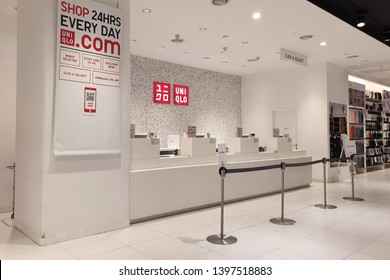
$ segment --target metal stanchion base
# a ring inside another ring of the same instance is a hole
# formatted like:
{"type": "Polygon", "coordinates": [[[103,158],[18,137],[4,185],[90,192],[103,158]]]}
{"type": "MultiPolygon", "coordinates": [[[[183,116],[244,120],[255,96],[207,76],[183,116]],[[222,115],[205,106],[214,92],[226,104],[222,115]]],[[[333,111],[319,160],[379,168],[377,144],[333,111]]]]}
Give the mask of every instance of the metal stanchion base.
{"type": "Polygon", "coordinates": [[[343,197],[344,200],[357,201],[364,201],[364,199],[363,198],[353,197],[343,197]]]}
{"type": "Polygon", "coordinates": [[[227,238],[224,234],[223,238],[220,237],[222,236],[217,234],[215,235],[211,235],[207,237],[207,241],[213,244],[220,245],[228,245],[236,243],[238,240],[237,238],[233,236],[228,236],[227,238]]]}
{"type": "Polygon", "coordinates": [[[282,219],[283,218],[273,218],[269,220],[271,223],[279,225],[293,225],[297,222],[295,220],[286,218],[282,219]]]}
{"type": "Polygon", "coordinates": [[[325,204],[316,204],[313,206],[323,209],[336,209],[337,207],[338,206],[328,204],[324,205],[325,204]]]}

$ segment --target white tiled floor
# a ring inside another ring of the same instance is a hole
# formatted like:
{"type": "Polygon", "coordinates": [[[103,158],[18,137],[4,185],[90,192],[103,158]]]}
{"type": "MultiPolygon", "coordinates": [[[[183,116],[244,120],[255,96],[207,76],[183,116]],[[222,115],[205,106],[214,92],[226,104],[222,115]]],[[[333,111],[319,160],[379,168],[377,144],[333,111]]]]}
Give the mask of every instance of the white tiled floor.
{"type": "MultiPolygon", "coordinates": [[[[362,202],[343,201],[342,197],[351,195],[351,182],[328,183],[328,203],[337,205],[337,209],[325,210],[314,207],[314,204],[323,202],[323,183],[314,182],[311,187],[286,193],[285,217],[297,220],[297,224],[290,226],[282,226],[271,224],[268,219],[280,216],[280,195],[275,195],[227,205],[225,215],[226,234],[236,236],[238,240],[237,244],[224,246],[207,243],[206,236],[219,233],[220,212],[218,207],[137,224],[123,229],[42,247],[37,245],[19,231],[0,221],[0,259],[136,259],[140,260],[157,259],[205,259],[260,259],[264,260],[325,259],[371,260],[380,259],[390,260],[390,169],[356,175],[356,195],[366,199],[362,202]]],[[[10,213],[0,214],[0,220],[9,221],[10,213]]]]}

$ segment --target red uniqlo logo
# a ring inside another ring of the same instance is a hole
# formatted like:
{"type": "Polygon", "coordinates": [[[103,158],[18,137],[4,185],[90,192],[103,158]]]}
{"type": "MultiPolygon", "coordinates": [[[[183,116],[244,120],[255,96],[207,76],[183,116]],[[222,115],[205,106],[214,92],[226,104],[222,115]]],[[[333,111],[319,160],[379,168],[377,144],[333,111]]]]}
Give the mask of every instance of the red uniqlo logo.
{"type": "Polygon", "coordinates": [[[175,105],[179,105],[188,106],[189,104],[189,87],[187,86],[178,85],[174,85],[174,103],[175,105]]]}
{"type": "Polygon", "coordinates": [[[166,83],[154,82],[154,102],[157,103],[170,104],[170,84],[166,83]]]}
{"type": "Polygon", "coordinates": [[[61,29],[60,32],[60,40],[61,44],[69,45],[70,46],[74,46],[75,44],[75,32],[66,30],[65,29],[61,29]]]}

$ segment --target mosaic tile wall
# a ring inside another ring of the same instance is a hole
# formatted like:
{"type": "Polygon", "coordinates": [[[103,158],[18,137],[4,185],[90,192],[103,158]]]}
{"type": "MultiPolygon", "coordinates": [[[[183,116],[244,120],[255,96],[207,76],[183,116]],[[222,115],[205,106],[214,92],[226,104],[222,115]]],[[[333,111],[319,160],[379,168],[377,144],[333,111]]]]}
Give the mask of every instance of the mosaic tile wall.
{"type": "Polygon", "coordinates": [[[185,66],[137,56],[131,55],[131,123],[136,124],[136,134],[152,132],[157,132],[161,141],[161,147],[166,147],[168,134],[181,134],[187,131],[187,126],[194,124],[197,128],[197,134],[203,134],[210,133],[212,138],[217,138],[217,143],[226,143],[230,137],[235,137],[237,126],[241,126],[241,77],[185,66]],[[171,104],[158,104],[153,102],[153,81],[171,83],[171,104]],[[173,84],[189,86],[189,106],[179,106],[173,105],[173,84]]]}

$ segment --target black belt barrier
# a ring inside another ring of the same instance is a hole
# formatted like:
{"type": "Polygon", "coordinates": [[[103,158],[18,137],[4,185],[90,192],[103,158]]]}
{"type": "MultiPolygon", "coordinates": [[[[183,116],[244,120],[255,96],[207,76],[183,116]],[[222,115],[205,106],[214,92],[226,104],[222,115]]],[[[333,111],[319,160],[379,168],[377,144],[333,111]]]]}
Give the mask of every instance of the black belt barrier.
{"type": "Polygon", "coordinates": [[[221,178],[221,225],[220,234],[207,236],[207,240],[211,243],[221,245],[227,245],[237,243],[237,238],[233,236],[226,237],[224,233],[224,181],[226,174],[242,173],[276,169],[281,169],[281,218],[274,218],[270,219],[270,222],[280,225],[292,225],[296,223],[296,221],[284,217],[284,203],[285,181],[285,169],[292,167],[300,167],[323,163],[324,200],[324,204],[317,204],[314,206],[323,209],[333,209],[338,208],[333,205],[327,204],[326,181],[326,166],[327,162],[350,161],[351,165],[350,167],[352,187],[352,197],[344,197],[343,199],[358,201],[362,201],[365,199],[354,197],[354,175],[355,171],[354,166],[353,155],[343,159],[328,159],[324,158],[320,160],[298,163],[288,163],[282,162],[278,164],[257,167],[228,169],[223,166],[219,168],[219,174],[221,178]]]}

